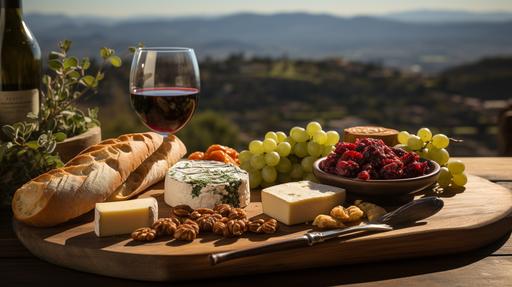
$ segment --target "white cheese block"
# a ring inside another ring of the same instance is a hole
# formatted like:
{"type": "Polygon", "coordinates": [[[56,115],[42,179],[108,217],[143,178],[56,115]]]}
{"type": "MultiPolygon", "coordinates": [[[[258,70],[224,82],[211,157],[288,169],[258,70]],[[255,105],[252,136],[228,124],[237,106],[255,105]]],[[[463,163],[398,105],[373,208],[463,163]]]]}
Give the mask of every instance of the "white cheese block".
{"type": "Polygon", "coordinates": [[[165,179],[165,185],[164,200],[168,205],[173,206],[184,204],[188,205],[194,209],[202,207],[205,208],[213,208],[216,204],[227,203],[237,207],[244,207],[248,205],[250,201],[250,196],[249,177],[247,172],[231,164],[227,164],[216,161],[190,160],[184,160],[177,163],[169,169],[165,179]]]}
{"type": "Polygon", "coordinates": [[[150,227],[158,219],[158,204],[156,199],[152,197],[146,198],[115,202],[96,203],[94,225],[95,234],[100,237],[114,235],[127,234],[132,232],[136,229],[142,227],[150,227]]]}
{"type": "Polygon", "coordinates": [[[263,212],[268,215],[287,225],[291,225],[313,221],[316,216],[320,214],[329,214],[332,208],[343,203],[345,199],[345,190],[341,188],[316,183],[309,181],[300,181],[281,184],[263,189],[261,195],[262,200],[263,212]]]}

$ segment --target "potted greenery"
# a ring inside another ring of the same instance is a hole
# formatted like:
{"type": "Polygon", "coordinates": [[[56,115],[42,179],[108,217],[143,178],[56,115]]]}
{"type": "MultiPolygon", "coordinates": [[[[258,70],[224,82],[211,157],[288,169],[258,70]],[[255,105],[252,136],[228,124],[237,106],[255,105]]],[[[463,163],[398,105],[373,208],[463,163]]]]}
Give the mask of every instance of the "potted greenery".
{"type": "Polygon", "coordinates": [[[0,198],[3,204],[8,203],[14,191],[20,186],[32,178],[51,169],[59,167],[66,161],[88,146],[97,143],[101,140],[100,124],[98,120],[98,108],[92,108],[84,112],[76,106],[76,101],[89,93],[97,91],[98,84],[104,77],[103,69],[106,64],[110,64],[116,68],[121,66],[122,62],[120,57],[116,55],[113,49],[107,48],[100,48],[101,64],[95,73],[90,73],[91,61],[87,58],[78,59],[67,54],[72,42],[67,40],[59,42],[59,51],[50,52],[48,63],[49,74],[43,76],[42,100],[39,115],[28,114],[25,121],[3,126],[0,141],[0,198]]]}

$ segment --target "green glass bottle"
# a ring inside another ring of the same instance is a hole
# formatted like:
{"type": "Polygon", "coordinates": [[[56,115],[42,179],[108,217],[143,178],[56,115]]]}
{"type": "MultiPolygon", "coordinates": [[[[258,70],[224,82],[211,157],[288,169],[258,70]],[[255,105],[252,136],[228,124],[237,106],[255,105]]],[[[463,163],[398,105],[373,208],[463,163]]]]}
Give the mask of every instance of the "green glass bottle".
{"type": "Polygon", "coordinates": [[[41,52],[38,44],[32,33],[31,33],[23,19],[21,0],[0,0],[0,125],[9,124],[19,121],[25,120],[27,113],[31,112],[37,114],[39,111],[41,71],[41,52]]]}

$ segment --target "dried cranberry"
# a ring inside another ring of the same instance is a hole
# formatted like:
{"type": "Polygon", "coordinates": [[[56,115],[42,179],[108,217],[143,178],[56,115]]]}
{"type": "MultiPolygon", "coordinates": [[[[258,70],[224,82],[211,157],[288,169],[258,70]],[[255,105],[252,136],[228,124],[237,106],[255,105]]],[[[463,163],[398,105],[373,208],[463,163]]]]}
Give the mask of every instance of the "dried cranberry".
{"type": "Polygon", "coordinates": [[[395,155],[399,157],[402,157],[405,153],[406,155],[406,151],[405,150],[401,148],[393,147],[392,149],[395,155]]]}
{"type": "Polygon", "coordinates": [[[359,179],[364,180],[369,180],[370,178],[370,173],[368,171],[364,170],[360,172],[359,172],[357,176],[359,179]]]}
{"type": "Polygon", "coordinates": [[[380,171],[380,176],[385,179],[396,179],[402,177],[403,173],[403,163],[400,161],[394,161],[382,167],[380,171]]]}
{"type": "Polygon", "coordinates": [[[346,151],[350,150],[354,150],[356,147],[357,146],[353,143],[340,142],[336,144],[335,154],[336,153],[340,155],[344,154],[346,151]]]}
{"type": "Polygon", "coordinates": [[[408,152],[402,156],[401,159],[404,164],[405,165],[409,165],[409,164],[414,162],[419,161],[420,158],[419,155],[414,152],[408,152]]]}
{"type": "Polygon", "coordinates": [[[426,170],[428,166],[428,163],[426,162],[417,162],[417,161],[409,164],[404,167],[404,173],[405,177],[415,177],[419,176],[424,175],[426,170]]]}
{"type": "Polygon", "coordinates": [[[355,177],[359,169],[359,165],[355,162],[350,160],[346,161],[342,160],[339,160],[336,165],[336,173],[339,175],[349,177],[355,177]]]}
{"type": "Polygon", "coordinates": [[[349,150],[344,153],[343,154],[341,157],[342,160],[351,160],[357,162],[359,162],[362,158],[363,160],[363,155],[359,152],[353,150],[349,150]]]}

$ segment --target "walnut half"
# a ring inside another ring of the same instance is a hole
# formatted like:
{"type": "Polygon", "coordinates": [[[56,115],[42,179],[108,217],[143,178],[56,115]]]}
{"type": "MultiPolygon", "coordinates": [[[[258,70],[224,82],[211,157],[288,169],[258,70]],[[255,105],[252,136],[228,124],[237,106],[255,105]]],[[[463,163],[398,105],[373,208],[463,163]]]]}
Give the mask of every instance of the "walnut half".
{"type": "Polygon", "coordinates": [[[153,229],[148,227],[143,227],[137,229],[131,233],[131,237],[133,240],[145,242],[154,240],[157,236],[157,234],[156,230],[153,229]]]}

